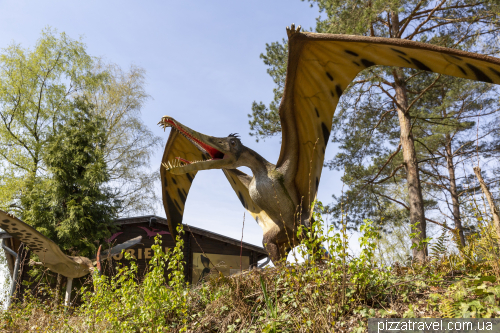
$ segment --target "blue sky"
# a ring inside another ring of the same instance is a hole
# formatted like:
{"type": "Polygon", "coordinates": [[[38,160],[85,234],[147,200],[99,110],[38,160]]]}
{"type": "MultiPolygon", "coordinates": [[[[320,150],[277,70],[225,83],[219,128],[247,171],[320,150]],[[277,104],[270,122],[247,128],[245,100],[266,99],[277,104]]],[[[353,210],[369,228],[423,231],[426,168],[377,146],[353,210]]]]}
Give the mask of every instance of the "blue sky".
{"type": "MultiPolygon", "coordinates": [[[[268,103],[273,97],[273,84],[259,55],[265,51],[265,44],[286,38],[285,27],[293,22],[309,29],[314,26],[319,11],[301,0],[205,1],[16,1],[0,2],[0,47],[5,48],[14,41],[27,48],[34,45],[44,27],[50,26],[76,39],[82,36],[90,55],[102,57],[126,69],[133,64],[145,68],[147,72],[147,91],[152,97],[141,112],[144,122],[166,141],[167,135],[156,125],[163,115],[171,116],[193,129],[211,136],[225,136],[234,132],[239,133],[244,144],[258,152],[271,162],[277,162],[280,148],[279,137],[257,143],[249,134],[248,115],[254,100],[268,103]]],[[[190,191],[185,210],[185,223],[240,239],[244,210],[220,169],[199,172],[190,191]]],[[[340,193],[339,173],[324,170],[317,197],[325,203],[330,203],[332,193],[340,193]]],[[[261,246],[262,231],[250,215],[246,214],[244,241],[261,246]]],[[[152,168],[158,169],[163,151],[159,150],[152,162],[152,168]]],[[[333,158],[334,152],[332,144],[326,152],[326,159],[333,158]]],[[[159,206],[157,214],[164,216],[163,206],[159,206]]]]}

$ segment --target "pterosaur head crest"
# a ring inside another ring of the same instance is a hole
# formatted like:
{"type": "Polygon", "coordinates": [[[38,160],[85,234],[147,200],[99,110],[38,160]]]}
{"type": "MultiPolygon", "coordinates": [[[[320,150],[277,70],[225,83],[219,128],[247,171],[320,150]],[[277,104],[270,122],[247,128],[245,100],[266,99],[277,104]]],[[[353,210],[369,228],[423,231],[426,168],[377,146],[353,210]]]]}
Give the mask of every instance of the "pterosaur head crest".
{"type": "Polygon", "coordinates": [[[195,131],[180,123],[173,118],[165,115],[159,123],[164,129],[170,127],[184,136],[197,148],[204,154],[204,159],[197,161],[192,161],[179,157],[172,161],[169,161],[163,165],[166,169],[174,174],[183,174],[194,171],[213,169],[232,168],[237,167],[237,162],[244,148],[237,134],[233,133],[226,137],[213,137],[195,131]]]}

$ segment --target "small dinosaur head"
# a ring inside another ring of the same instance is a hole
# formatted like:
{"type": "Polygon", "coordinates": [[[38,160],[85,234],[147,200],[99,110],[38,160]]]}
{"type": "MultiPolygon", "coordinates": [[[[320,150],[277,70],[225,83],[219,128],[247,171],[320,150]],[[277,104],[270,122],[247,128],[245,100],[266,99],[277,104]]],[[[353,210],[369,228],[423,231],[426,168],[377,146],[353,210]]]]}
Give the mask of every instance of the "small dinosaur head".
{"type": "Polygon", "coordinates": [[[165,115],[159,123],[164,129],[170,127],[177,131],[185,137],[204,154],[205,158],[199,161],[189,161],[180,157],[176,157],[176,159],[162,164],[166,169],[174,174],[183,174],[194,171],[213,169],[234,168],[238,166],[237,162],[243,151],[244,147],[236,134],[229,134],[229,136],[224,138],[208,136],[195,131],[183,125],[171,117],[165,115]]]}

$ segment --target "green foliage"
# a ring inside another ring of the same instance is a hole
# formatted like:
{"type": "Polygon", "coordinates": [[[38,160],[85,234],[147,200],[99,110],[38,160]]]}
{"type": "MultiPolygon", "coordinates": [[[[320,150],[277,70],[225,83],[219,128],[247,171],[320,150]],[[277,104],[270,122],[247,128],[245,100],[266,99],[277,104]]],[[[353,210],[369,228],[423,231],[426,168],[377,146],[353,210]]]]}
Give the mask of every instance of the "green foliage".
{"type": "Polygon", "coordinates": [[[421,250],[426,248],[428,243],[430,242],[432,238],[430,237],[423,238],[419,237],[421,233],[421,232],[418,228],[419,222],[416,223],[411,225],[413,233],[412,231],[409,236],[413,241],[412,244],[410,248],[412,249],[417,248],[415,249],[421,250]]]}
{"type": "Polygon", "coordinates": [[[184,280],[183,245],[182,236],[185,231],[179,225],[176,247],[167,253],[163,252],[161,244],[161,236],[155,237],[155,245],[152,246],[153,256],[149,263],[149,270],[146,274],[141,284],[136,281],[137,266],[128,252],[124,252],[125,257],[131,262],[131,267],[121,267],[116,275],[110,278],[103,276],[94,275],[94,292],[85,291],[84,297],[85,301],[80,310],[80,314],[86,318],[88,327],[103,324],[114,332],[135,332],[139,331],[154,332],[161,332],[173,329],[182,331],[187,321],[187,286],[184,280]],[[164,277],[165,268],[169,270],[168,283],[164,277]]]}
{"type": "Polygon", "coordinates": [[[278,107],[282,97],[282,93],[284,88],[287,65],[288,53],[288,47],[287,43],[284,39],[282,43],[274,42],[270,44],[266,44],[266,53],[259,56],[268,67],[267,72],[272,78],[276,86],[273,90],[274,94],[274,100],[269,104],[269,108],[265,106],[262,102],[258,103],[254,101],[252,105],[252,114],[247,116],[253,118],[248,122],[252,131],[250,135],[255,135],[258,142],[260,138],[265,138],[279,134],[281,131],[281,126],[278,107]]]}
{"type": "Polygon", "coordinates": [[[22,207],[19,202],[24,191],[29,191],[37,180],[47,175],[42,155],[47,146],[49,137],[53,134],[58,125],[73,109],[73,96],[102,83],[105,74],[92,72],[93,58],[88,55],[82,42],[73,40],[63,33],[57,37],[54,30],[47,28],[42,33],[40,38],[33,49],[25,49],[15,43],[2,50],[0,57],[0,162],[0,208],[21,213],[22,207]]]}
{"type": "Polygon", "coordinates": [[[383,221],[383,228],[380,233],[380,238],[377,245],[377,251],[375,256],[375,260],[387,266],[391,266],[395,263],[405,263],[411,256],[411,250],[408,245],[412,242],[408,235],[411,233],[411,226],[408,224],[401,224],[390,221],[387,222],[383,221]]]}
{"type": "Polygon", "coordinates": [[[157,173],[149,171],[149,162],[155,148],[162,146],[162,140],[151,132],[140,118],[141,107],[149,97],[145,91],[145,71],[133,65],[127,73],[119,67],[90,56],[81,40],[73,40],[63,33],[57,34],[55,30],[46,27],[33,48],[28,49],[14,43],[0,53],[0,209],[13,213],[59,244],[67,254],[95,255],[97,245],[113,228],[112,221],[120,213],[154,211],[158,199],[154,184],[159,180],[157,173]]]}
{"type": "Polygon", "coordinates": [[[276,324],[278,317],[277,313],[278,313],[277,303],[276,300],[277,294],[275,294],[275,299],[273,303],[273,300],[268,296],[266,285],[261,276],[260,278],[260,284],[267,309],[270,321],[272,322],[269,325],[264,328],[264,332],[275,333],[276,333],[276,324]]]}
{"type": "Polygon", "coordinates": [[[448,242],[447,230],[443,229],[442,233],[441,234],[430,248],[430,255],[435,258],[438,258],[444,256],[447,252],[447,240],[448,242]]]}
{"type": "MultiPolygon", "coordinates": [[[[454,0],[443,6],[434,7],[435,3],[424,2],[409,0],[372,0],[368,1],[350,0],[307,0],[317,6],[321,15],[317,19],[315,31],[323,33],[366,35],[380,37],[407,38],[452,47],[454,42],[450,39],[460,40],[464,36],[461,42],[465,44],[471,40],[475,41],[478,36],[492,40],[488,47],[495,47],[494,30],[489,30],[490,26],[496,23],[497,18],[495,14],[498,7],[494,0],[489,2],[454,0]],[[395,36],[390,31],[391,24],[390,17],[392,11],[400,16],[401,27],[398,31],[399,35],[395,36]],[[445,45],[439,38],[431,41],[430,37],[437,33],[443,35],[447,33],[451,37],[445,45]],[[417,13],[428,11],[435,8],[433,20],[427,20],[425,15],[417,13]],[[478,33],[464,35],[472,26],[476,27],[478,33]],[[454,17],[456,20],[447,20],[446,17],[454,17]],[[479,17],[483,18],[484,26],[480,22],[479,17]],[[434,25],[439,21],[439,28],[434,25]]],[[[274,90],[275,96],[268,109],[262,102],[253,104],[250,124],[252,132],[258,138],[263,138],[279,134],[281,129],[277,112],[277,107],[281,98],[285,80],[287,52],[287,41],[266,44],[266,52],[260,55],[265,65],[270,67],[266,70],[276,84],[274,90]]]]}
{"type": "Polygon", "coordinates": [[[153,248],[154,255],[149,264],[149,270],[141,284],[136,279],[137,265],[126,252],[125,256],[130,260],[130,267],[120,267],[115,277],[94,276],[93,290],[83,289],[84,305],[76,310],[54,306],[52,302],[42,303],[28,295],[23,304],[15,304],[12,309],[1,314],[0,320],[5,330],[15,331],[40,330],[59,332],[256,332],[366,332],[367,318],[458,317],[475,318],[500,316],[500,287],[497,277],[488,274],[492,268],[491,261],[478,265],[454,259],[449,253],[424,265],[416,264],[405,266],[395,265],[391,268],[377,265],[374,259],[378,233],[369,221],[363,223],[360,255],[356,257],[348,255],[348,237],[344,231],[336,232],[330,228],[327,233],[321,216],[316,209],[313,225],[298,232],[306,245],[300,249],[302,255],[312,259],[298,264],[283,265],[229,277],[213,274],[202,284],[188,287],[184,281],[184,266],[182,252],[182,237],[178,236],[176,248],[163,254],[159,236],[153,248]],[[318,256],[318,238],[323,241],[329,256],[322,250],[318,256]],[[165,268],[169,274],[168,283],[164,277],[165,268]]]}
{"type": "Polygon", "coordinates": [[[47,139],[47,145],[43,157],[48,172],[53,177],[36,182],[30,186],[31,190],[20,199],[24,208],[23,215],[24,220],[53,240],[64,250],[69,250],[75,254],[90,256],[96,252],[96,241],[102,240],[113,228],[112,223],[120,206],[110,189],[106,187],[109,177],[103,153],[106,133],[106,120],[96,116],[92,113],[92,106],[86,100],[76,100],[73,112],[65,119],[57,124],[55,133],[47,139]]]}
{"type": "Polygon", "coordinates": [[[150,214],[156,210],[159,199],[156,185],[159,180],[158,170],[151,171],[150,166],[151,157],[159,150],[164,148],[163,139],[152,132],[143,121],[141,115],[141,109],[150,96],[145,91],[145,81],[146,73],[143,68],[132,65],[128,71],[124,71],[117,65],[105,63],[101,59],[94,64],[93,72],[101,73],[107,73],[105,83],[95,88],[84,91],[84,96],[94,107],[92,111],[95,115],[106,119],[106,133],[104,149],[104,155],[109,171],[110,181],[117,198],[122,204],[119,215],[150,214]]]}
{"type": "Polygon", "coordinates": [[[145,70],[133,65],[127,73],[118,66],[87,55],[85,43],[69,38],[65,33],[57,34],[49,28],[43,30],[40,38],[32,49],[26,49],[14,43],[0,53],[0,209],[12,212],[22,218],[24,209],[21,198],[32,191],[34,186],[41,188],[31,195],[43,194],[48,185],[44,182],[52,177],[44,157],[49,144],[49,139],[55,135],[59,124],[63,124],[73,113],[76,100],[83,98],[93,105],[92,114],[105,119],[107,128],[103,143],[103,156],[108,168],[109,184],[122,204],[121,213],[154,211],[158,199],[154,185],[159,179],[157,173],[150,170],[149,163],[155,149],[162,146],[162,139],[154,135],[141,119],[140,110],[149,97],[145,90],[145,70]]]}
{"type": "Polygon", "coordinates": [[[317,18],[316,32],[327,33],[361,35],[366,35],[370,33],[370,29],[376,31],[376,35],[382,37],[389,37],[389,29],[378,19],[391,10],[395,11],[399,11],[403,9],[402,4],[414,2],[412,1],[388,0],[373,0],[369,1],[349,0],[345,1],[339,0],[308,0],[311,4],[316,4],[320,12],[326,14],[326,19],[317,18]]]}
{"type": "Polygon", "coordinates": [[[444,318],[490,318],[498,316],[500,312],[500,285],[493,285],[496,281],[495,277],[484,276],[482,277],[466,278],[450,286],[440,303],[439,310],[444,318]]]}

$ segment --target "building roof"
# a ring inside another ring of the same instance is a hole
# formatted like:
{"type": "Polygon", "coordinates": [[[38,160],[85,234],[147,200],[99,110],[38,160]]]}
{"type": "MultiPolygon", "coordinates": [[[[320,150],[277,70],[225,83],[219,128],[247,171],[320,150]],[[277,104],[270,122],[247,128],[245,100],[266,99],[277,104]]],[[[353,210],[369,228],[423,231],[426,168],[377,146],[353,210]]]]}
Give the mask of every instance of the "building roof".
{"type": "MultiPolygon", "coordinates": [[[[183,223],[184,231],[218,240],[226,243],[242,247],[268,256],[267,252],[264,248],[238,240],[206,230],[185,224],[183,223]]],[[[168,226],[167,219],[163,217],[161,217],[154,215],[146,215],[144,216],[115,219],[115,223],[120,225],[129,224],[150,222],[152,218],[156,218],[156,223],[159,223],[168,226]]]]}
{"type": "Polygon", "coordinates": [[[13,237],[8,233],[4,231],[3,231],[1,232],[0,233],[0,239],[9,238],[13,237]]]}
{"type": "MultiPolygon", "coordinates": [[[[268,257],[268,253],[264,248],[232,238],[216,233],[186,224],[183,224],[185,232],[188,232],[220,241],[240,247],[241,246],[246,249],[256,252],[266,257],[268,257]]],[[[153,215],[146,215],[144,216],[121,218],[115,220],[114,223],[120,225],[140,223],[149,223],[152,219],[156,219],[156,223],[168,226],[167,220],[166,218],[153,215]]],[[[0,239],[7,239],[13,237],[8,233],[4,231],[0,233],[0,239]]],[[[13,262],[16,259],[9,253],[7,249],[3,249],[8,259],[13,262]]],[[[16,253],[18,249],[11,249],[16,253]]],[[[10,249],[9,245],[6,246],[10,249]]]]}

